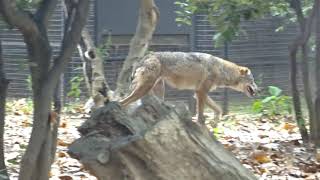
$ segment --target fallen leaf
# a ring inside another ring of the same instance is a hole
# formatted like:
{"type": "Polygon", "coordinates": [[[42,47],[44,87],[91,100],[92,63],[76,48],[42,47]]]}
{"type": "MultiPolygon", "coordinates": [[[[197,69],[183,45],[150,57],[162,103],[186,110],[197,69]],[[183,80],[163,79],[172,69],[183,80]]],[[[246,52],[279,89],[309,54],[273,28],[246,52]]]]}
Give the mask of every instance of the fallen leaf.
{"type": "Polygon", "coordinates": [[[58,158],[67,157],[67,154],[64,152],[58,152],[58,155],[56,156],[60,157],[58,158]]]}
{"type": "Polygon", "coordinates": [[[75,113],[85,113],[85,110],[81,107],[75,107],[74,109],[75,113]]]}
{"type": "Polygon", "coordinates": [[[67,123],[66,122],[62,122],[60,126],[60,128],[66,128],[67,127],[67,123]]]}
{"type": "Polygon", "coordinates": [[[59,176],[59,179],[64,180],[73,180],[73,177],[72,177],[68,175],[63,175],[59,176]]]}
{"type": "Polygon", "coordinates": [[[71,144],[69,143],[68,143],[64,141],[63,142],[60,138],[59,140],[58,138],[57,143],[59,146],[67,146],[71,144]]]}
{"type": "Polygon", "coordinates": [[[288,132],[292,132],[295,127],[296,129],[296,125],[291,123],[285,122],[282,127],[284,129],[288,131],[288,132]]]}
{"type": "Polygon", "coordinates": [[[23,122],[22,120],[22,126],[25,127],[30,127],[31,125],[31,124],[28,120],[24,120],[23,122]]]}
{"type": "Polygon", "coordinates": [[[318,169],[319,168],[315,165],[306,165],[301,168],[305,173],[317,173],[318,169]]]}
{"type": "Polygon", "coordinates": [[[23,114],[19,111],[15,111],[14,114],[15,115],[20,116],[18,115],[22,115],[23,114]]]}
{"type": "Polygon", "coordinates": [[[256,151],[251,154],[251,158],[255,160],[260,163],[267,163],[271,161],[271,159],[266,152],[258,150],[256,151]]]}

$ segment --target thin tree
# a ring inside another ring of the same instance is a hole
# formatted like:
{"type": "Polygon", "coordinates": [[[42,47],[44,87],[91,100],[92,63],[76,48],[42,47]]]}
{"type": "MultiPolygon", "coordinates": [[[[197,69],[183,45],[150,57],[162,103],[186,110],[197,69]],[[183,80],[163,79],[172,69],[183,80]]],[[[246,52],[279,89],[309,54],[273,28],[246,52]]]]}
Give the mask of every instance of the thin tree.
{"type": "Polygon", "coordinates": [[[48,179],[50,167],[53,159],[56,141],[54,134],[56,133],[57,129],[52,127],[56,126],[56,113],[52,112],[51,107],[54,92],[61,74],[67,65],[80,39],[82,29],[86,23],[89,4],[89,0],[73,1],[75,5],[72,10],[65,24],[65,29],[60,52],[57,58],[53,59],[51,46],[48,37],[48,28],[49,20],[59,0],[42,0],[35,12],[20,9],[14,0],[0,0],[0,13],[8,24],[18,29],[22,34],[27,47],[30,71],[32,80],[33,102],[34,106],[33,119],[33,126],[31,135],[27,149],[22,159],[19,180],[44,180],[48,179]]]}
{"type": "Polygon", "coordinates": [[[5,108],[7,92],[8,85],[9,81],[6,78],[4,71],[4,63],[2,57],[2,51],[1,40],[0,43],[0,179],[9,179],[5,163],[4,148],[4,135],[5,115],[5,108]]]}
{"type": "Polygon", "coordinates": [[[314,8],[313,10],[309,17],[305,17],[301,3],[299,0],[291,0],[290,6],[295,12],[300,31],[301,36],[297,43],[301,46],[302,56],[302,60],[301,67],[303,82],[303,88],[304,96],[305,98],[308,111],[308,115],[310,124],[310,135],[313,140],[314,138],[314,133],[315,131],[313,130],[315,117],[314,116],[312,95],[310,81],[309,59],[309,51],[308,42],[310,38],[311,32],[311,27],[313,23],[314,19],[314,8]]]}
{"type": "Polygon", "coordinates": [[[130,43],[130,47],[128,55],[125,60],[117,81],[117,85],[116,94],[121,97],[128,93],[130,82],[130,80],[133,64],[141,59],[145,54],[149,46],[149,42],[151,41],[153,33],[156,27],[159,17],[159,12],[157,7],[153,0],[140,0],[140,8],[139,12],[138,23],[135,34],[132,39],[130,43]]]}
{"type": "MultiPolygon", "coordinates": [[[[315,25],[316,43],[316,89],[317,87],[316,94],[315,103],[314,107],[315,117],[316,117],[314,130],[315,130],[315,142],[317,150],[319,150],[320,148],[320,0],[315,0],[315,4],[316,10],[315,15],[316,19],[315,21],[316,27],[315,25]]],[[[320,152],[316,152],[319,153],[320,153],[320,152]]]]}
{"type": "Polygon", "coordinates": [[[309,116],[311,134],[315,134],[313,129],[314,125],[314,118],[311,88],[309,81],[308,55],[307,48],[307,43],[310,37],[312,24],[315,15],[316,7],[316,3],[315,1],[314,6],[308,18],[305,18],[302,10],[302,6],[300,0],[290,0],[290,7],[294,10],[297,17],[299,26],[300,28],[300,32],[294,41],[291,45],[289,49],[290,53],[290,62],[291,73],[290,73],[293,102],[295,112],[295,116],[302,138],[307,143],[309,138],[308,132],[305,126],[305,121],[302,115],[299,91],[297,85],[297,53],[300,46],[302,50],[302,68],[304,87],[304,92],[307,104],[309,116]]]}
{"type": "MultiPolygon", "coordinates": [[[[89,96],[90,97],[88,101],[89,102],[93,100],[93,107],[98,108],[96,107],[101,107],[108,98],[111,90],[108,85],[105,78],[104,71],[104,67],[103,58],[101,54],[97,53],[97,49],[87,27],[84,27],[81,33],[81,38],[79,43],[77,47],[83,66],[83,74],[89,96]]],[[[73,6],[72,1],[63,1],[63,7],[65,16],[67,19],[70,9],[71,11],[73,6]]]]}

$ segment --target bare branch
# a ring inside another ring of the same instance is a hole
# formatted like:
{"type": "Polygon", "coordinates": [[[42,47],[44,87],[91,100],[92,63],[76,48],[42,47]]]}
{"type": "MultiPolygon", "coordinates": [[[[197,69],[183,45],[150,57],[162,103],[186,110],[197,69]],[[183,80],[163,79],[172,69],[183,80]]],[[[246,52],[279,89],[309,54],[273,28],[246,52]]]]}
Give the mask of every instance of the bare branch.
{"type": "Polygon", "coordinates": [[[309,39],[313,22],[315,16],[316,8],[316,0],[315,1],[309,17],[304,17],[303,13],[302,8],[301,2],[298,0],[291,0],[290,3],[291,8],[296,12],[297,18],[299,23],[300,29],[302,32],[301,36],[297,40],[302,42],[301,43],[305,42],[309,39]]]}
{"type": "Polygon", "coordinates": [[[23,34],[31,34],[39,31],[36,24],[28,13],[20,10],[17,8],[16,1],[12,0],[0,0],[0,12],[4,18],[6,22],[12,26],[16,27],[20,30],[21,30],[23,34]]]}
{"type": "Polygon", "coordinates": [[[295,12],[297,16],[297,19],[300,25],[300,28],[303,28],[305,22],[305,18],[303,13],[302,6],[300,0],[293,0],[289,1],[290,6],[295,12]]]}
{"type": "MultiPolygon", "coordinates": [[[[316,5],[316,1],[318,0],[315,0],[312,10],[308,18],[304,18],[303,16],[300,2],[296,3],[298,4],[292,3],[290,3],[290,5],[295,11],[297,15],[297,16],[298,20],[300,15],[300,20],[302,15],[303,20],[299,22],[301,33],[300,35],[295,41],[290,48],[298,48],[298,46],[303,44],[308,41],[309,37],[310,39],[311,30],[313,23],[317,6],[316,5]]],[[[290,2],[296,2],[298,1],[294,0],[290,2]]]]}
{"type": "Polygon", "coordinates": [[[130,46],[128,55],[125,60],[121,71],[118,78],[117,83],[116,96],[120,97],[124,96],[127,92],[129,88],[130,77],[132,69],[132,65],[143,57],[149,45],[150,40],[152,39],[152,35],[156,27],[159,17],[159,11],[155,4],[154,0],[140,0],[140,8],[139,12],[138,23],[135,34],[130,42],[130,46]]]}
{"type": "Polygon", "coordinates": [[[63,70],[66,66],[70,59],[72,55],[72,54],[80,40],[82,30],[86,23],[86,20],[89,8],[89,0],[82,0],[78,2],[78,4],[74,7],[75,12],[69,17],[68,18],[70,23],[67,23],[65,27],[65,31],[59,56],[56,58],[53,66],[49,72],[49,76],[47,77],[53,77],[49,80],[58,80],[59,75],[63,70]]]}
{"type": "Polygon", "coordinates": [[[43,0],[39,8],[35,14],[35,17],[46,27],[48,26],[48,22],[53,13],[54,9],[55,9],[58,2],[58,0],[43,0]]]}

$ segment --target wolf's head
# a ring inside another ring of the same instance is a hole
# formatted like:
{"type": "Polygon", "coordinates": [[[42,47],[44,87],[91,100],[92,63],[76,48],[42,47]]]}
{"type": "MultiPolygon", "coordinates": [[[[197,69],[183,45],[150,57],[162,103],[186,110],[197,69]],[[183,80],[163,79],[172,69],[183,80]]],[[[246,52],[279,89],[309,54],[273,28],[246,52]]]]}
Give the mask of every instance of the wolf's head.
{"type": "Polygon", "coordinates": [[[249,68],[245,67],[239,67],[239,71],[240,75],[238,83],[237,90],[238,90],[246,94],[247,96],[252,97],[256,95],[258,91],[258,87],[255,82],[254,79],[254,78],[249,68]]]}

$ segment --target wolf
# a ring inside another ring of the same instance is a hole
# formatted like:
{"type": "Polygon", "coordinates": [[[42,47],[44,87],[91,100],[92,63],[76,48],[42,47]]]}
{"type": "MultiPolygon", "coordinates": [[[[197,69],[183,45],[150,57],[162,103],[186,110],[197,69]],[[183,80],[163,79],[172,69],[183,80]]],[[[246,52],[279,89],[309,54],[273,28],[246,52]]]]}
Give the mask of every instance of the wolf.
{"type": "Polygon", "coordinates": [[[133,68],[132,83],[132,92],[126,97],[119,101],[121,105],[125,106],[139,99],[150,91],[163,98],[164,96],[164,83],[174,88],[182,90],[193,90],[195,93],[197,108],[197,119],[199,123],[204,124],[204,106],[206,105],[214,111],[215,117],[218,120],[222,114],[222,109],[217,104],[217,103],[208,96],[208,92],[215,90],[217,88],[227,87],[244,93],[248,96],[251,97],[255,96],[258,91],[258,89],[250,69],[248,68],[209,54],[197,52],[154,52],[147,55],[133,68]]]}

